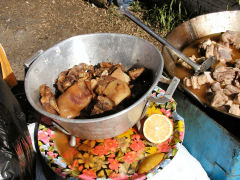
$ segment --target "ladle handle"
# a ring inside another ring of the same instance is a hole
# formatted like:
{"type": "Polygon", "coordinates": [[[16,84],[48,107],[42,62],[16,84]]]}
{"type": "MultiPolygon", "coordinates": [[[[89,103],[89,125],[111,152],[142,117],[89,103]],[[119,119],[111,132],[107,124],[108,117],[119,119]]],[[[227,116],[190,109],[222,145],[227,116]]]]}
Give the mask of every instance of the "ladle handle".
{"type": "Polygon", "coordinates": [[[142,22],[136,17],[128,11],[125,7],[121,6],[120,9],[120,13],[125,15],[141,27],[146,31],[160,42],[171,50],[179,57],[182,59],[192,67],[195,71],[196,72],[200,71],[200,65],[197,64],[191,60],[180,51],[173,46],[166,40],[162,37],[160,36],[156,33],[149,27],[142,22]]]}
{"type": "Polygon", "coordinates": [[[174,76],[173,79],[172,79],[170,84],[167,89],[165,93],[165,96],[169,99],[171,99],[176,89],[177,88],[180,81],[180,79],[174,76]]]}

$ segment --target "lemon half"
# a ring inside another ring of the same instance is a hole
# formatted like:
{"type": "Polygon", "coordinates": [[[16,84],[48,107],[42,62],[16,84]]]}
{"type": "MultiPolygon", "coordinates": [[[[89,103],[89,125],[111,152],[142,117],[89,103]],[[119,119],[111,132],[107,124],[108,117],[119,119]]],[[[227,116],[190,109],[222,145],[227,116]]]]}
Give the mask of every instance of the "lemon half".
{"type": "Polygon", "coordinates": [[[157,144],[161,143],[169,139],[173,132],[173,125],[170,119],[167,117],[163,115],[157,114],[153,114],[145,120],[143,128],[143,133],[146,139],[147,139],[151,142],[157,144]]]}

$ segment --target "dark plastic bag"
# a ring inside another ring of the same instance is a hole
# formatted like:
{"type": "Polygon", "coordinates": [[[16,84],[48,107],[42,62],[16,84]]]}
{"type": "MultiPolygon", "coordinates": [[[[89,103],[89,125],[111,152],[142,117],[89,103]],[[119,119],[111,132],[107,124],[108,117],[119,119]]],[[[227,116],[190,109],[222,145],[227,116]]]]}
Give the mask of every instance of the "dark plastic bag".
{"type": "Polygon", "coordinates": [[[35,162],[33,149],[29,132],[27,127],[25,114],[23,112],[18,102],[8,86],[5,82],[0,75],[0,179],[35,179],[35,173],[34,166],[35,162]]]}

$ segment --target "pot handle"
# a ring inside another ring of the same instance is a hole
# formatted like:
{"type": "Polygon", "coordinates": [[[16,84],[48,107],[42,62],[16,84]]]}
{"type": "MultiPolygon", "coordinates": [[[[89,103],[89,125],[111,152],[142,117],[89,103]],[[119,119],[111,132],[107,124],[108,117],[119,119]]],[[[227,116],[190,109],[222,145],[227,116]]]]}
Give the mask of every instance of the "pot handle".
{"type": "Polygon", "coordinates": [[[44,52],[42,49],[38,51],[24,63],[25,73],[26,73],[29,68],[34,61],[44,52]]]}
{"type": "Polygon", "coordinates": [[[160,82],[167,83],[171,82],[170,83],[164,95],[165,96],[157,97],[156,97],[152,95],[148,97],[148,100],[151,101],[156,102],[161,104],[165,104],[166,102],[170,101],[180,81],[180,79],[175,76],[174,76],[172,80],[169,79],[162,75],[160,79],[160,82]]]}

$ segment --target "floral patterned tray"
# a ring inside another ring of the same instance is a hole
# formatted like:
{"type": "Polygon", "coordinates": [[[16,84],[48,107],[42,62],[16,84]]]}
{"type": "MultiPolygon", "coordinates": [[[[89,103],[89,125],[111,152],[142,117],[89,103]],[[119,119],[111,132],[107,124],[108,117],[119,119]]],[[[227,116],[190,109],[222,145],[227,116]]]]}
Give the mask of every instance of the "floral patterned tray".
{"type": "MultiPolygon", "coordinates": [[[[67,179],[147,179],[159,172],[170,162],[176,154],[179,147],[182,143],[184,135],[184,119],[176,113],[176,102],[172,100],[163,105],[150,102],[148,103],[148,107],[146,113],[146,117],[156,113],[165,115],[172,120],[174,129],[172,136],[166,141],[160,144],[153,144],[147,141],[144,137],[135,127],[131,128],[124,133],[116,137],[108,139],[95,141],[91,140],[84,140],[77,137],[77,145],[73,148],[68,145],[68,136],[56,130],[47,127],[42,124],[39,125],[38,134],[38,144],[40,152],[51,169],[59,175],[67,179]],[[145,174],[137,174],[137,169],[142,159],[158,152],[165,153],[164,160],[157,166],[145,174]],[[61,137],[61,144],[65,147],[64,150],[59,150],[62,148],[57,148],[58,144],[56,137],[61,137]]],[[[158,96],[162,96],[165,91],[157,87],[153,90],[153,95],[158,96]]]]}

